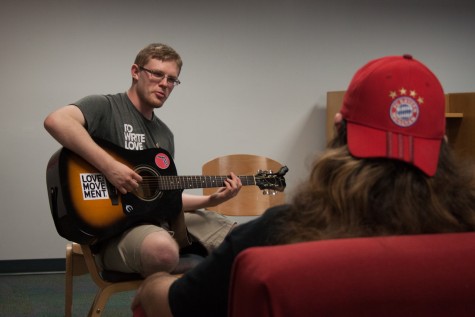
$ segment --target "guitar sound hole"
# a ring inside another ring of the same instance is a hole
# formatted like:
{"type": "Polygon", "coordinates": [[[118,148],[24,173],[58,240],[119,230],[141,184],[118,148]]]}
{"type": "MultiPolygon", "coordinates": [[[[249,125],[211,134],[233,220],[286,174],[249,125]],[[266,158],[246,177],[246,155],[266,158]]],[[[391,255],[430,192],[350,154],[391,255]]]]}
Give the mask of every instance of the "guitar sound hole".
{"type": "Polygon", "coordinates": [[[135,190],[134,194],[141,199],[145,201],[152,201],[162,196],[162,192],[158,189],[158,180],[159,174],[153,169],[147,166],[137,166],[135,170],[142,178],[142,182],[141,182],[139,187],[135,190]]]}

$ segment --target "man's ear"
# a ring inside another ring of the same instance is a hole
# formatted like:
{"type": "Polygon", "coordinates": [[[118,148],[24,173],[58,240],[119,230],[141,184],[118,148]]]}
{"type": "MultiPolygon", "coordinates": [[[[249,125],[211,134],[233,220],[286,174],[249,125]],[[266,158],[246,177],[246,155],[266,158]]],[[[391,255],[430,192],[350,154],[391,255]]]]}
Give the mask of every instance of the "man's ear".
{"type": "Polygon", "coordinates": [[[338,131],[341,125],[343,118],[342,119],[342,114],[339,112],[337,112],[334,117],[334,124],[336,131],[338,131]]]}
{"type": "Polygon", "coordinates": [[[133,80],[138,80],[138,74],[140,70],[139,66],[137,64],[133,64],[131,67],[131,75],[133,80]]]}

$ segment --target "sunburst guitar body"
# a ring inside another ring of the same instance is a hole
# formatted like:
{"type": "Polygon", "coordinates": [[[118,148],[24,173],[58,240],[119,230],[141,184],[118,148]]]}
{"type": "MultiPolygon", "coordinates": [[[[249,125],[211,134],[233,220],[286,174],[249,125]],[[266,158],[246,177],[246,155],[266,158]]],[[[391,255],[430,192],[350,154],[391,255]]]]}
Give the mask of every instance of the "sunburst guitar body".
{"type": "MultiPolygon", "coordinates": [[[[143,180],[136,191],[124,195],[118,192],[99,171],[81,157],[66,148],[62,148],[52,155],[48,163],[46,174],[47,185],[50,207],[56,229],[61,236],[71,241],[84,244],[92,244],[103,239],[112,237],[137,224],[170,219],[177,215],[182,210],[182,200],[181,195],[184,189],[222,187],[227,176],[177,176],[177,171],[171,156],[166,150],[158,148],[136,151],[127,150],[102,140],[96,140],[108,153],[140,174],[143,180]]],[[[284,176],[288,169],[285,165],[278,173],[260,172],[256,175],[246,176],[238,176],[244,186],[255,185],[264,190],[284,191],[285,185],[284,176]]]]}

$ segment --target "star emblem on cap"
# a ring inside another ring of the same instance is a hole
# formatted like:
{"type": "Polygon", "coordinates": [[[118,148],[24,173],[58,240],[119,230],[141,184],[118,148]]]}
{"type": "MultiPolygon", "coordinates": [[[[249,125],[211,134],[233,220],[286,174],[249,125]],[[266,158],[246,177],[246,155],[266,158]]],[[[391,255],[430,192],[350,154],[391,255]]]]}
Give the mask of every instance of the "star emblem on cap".
{"type": "MultiPolygon", "coordinates": [[[[399,92],[399,95],[402,96],[407,95],[407,89],[403,88],[400,89],[395,91],[390,91],[389,93],[389,97],[392,99],[394,99],[398,97],[398,93],[396,92],[399,92]]],[[[413,98],[415,100],[420,104],[423,104],[425,99],[420,96],[417,97],[417,92],[414,90],[410,90],[409,92],[409,96],[413,98]]]]}

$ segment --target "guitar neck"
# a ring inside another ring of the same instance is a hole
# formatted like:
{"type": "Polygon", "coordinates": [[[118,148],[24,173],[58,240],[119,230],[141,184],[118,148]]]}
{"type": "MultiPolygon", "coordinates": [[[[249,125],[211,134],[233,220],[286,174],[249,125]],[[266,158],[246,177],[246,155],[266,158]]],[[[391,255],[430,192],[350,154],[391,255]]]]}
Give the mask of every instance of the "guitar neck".
{"type": "MultiPolygon", "coordinates": [[[[172,190],[187,189],[204,188],[223,187],[225,180],[229,177],[225,176],[158,176],[158,186],[160,190],[172,190]]],[[[243,186],[256,185],[255,176],[237,176],[241,181],[243,186]]]]}

